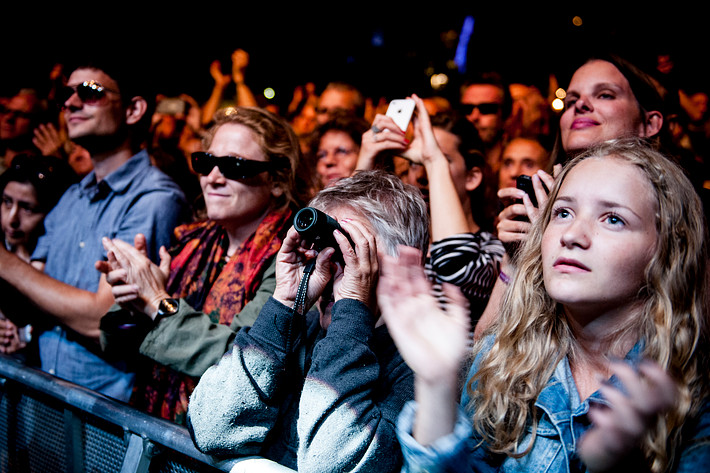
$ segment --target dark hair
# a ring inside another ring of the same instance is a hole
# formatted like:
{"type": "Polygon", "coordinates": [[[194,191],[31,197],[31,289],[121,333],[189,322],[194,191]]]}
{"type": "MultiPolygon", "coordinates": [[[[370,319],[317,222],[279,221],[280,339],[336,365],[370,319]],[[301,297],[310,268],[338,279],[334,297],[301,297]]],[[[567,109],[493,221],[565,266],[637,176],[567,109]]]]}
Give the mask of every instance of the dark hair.
{"type": "Polygon", "coordinates": [[[320,141],[325,134],[330,131],[340,131],[346,133],[358,146],[361,143],[363,134],[367,131],[370,125],[365,119],[346,112],[335,112],[332,117],[326,122],[318,126],[314,131],[312,138],[313,140],[311,149],[316,151],[320,141]]]}
{"type": "Polygon", "coordinates": [[[142,97],[147,102],[147,110],[138,122],[131,126],[132,134],[132,147],[136,152],[149,136],[152,117],[156,107],[157,91],[150,73],[146,66],[124,51],[120,55],[102,51],[90,59],[74,62],[69,70],[73,72],[79,69],[94,69],[103,72],[116,82],[123,105],[128,106],[134,97],[142,97]]]}
{"type": "Polygon", "coordinates": [[[78,177],[71,167],[64,161],[55,157],[23,153],[15,156],[9,168],[0,175],[0,191],[1,193],[9,182],[30,183],[35,190],[40,210],[45,213],[52,209],[69,186],[78,181],[78,177]]]}

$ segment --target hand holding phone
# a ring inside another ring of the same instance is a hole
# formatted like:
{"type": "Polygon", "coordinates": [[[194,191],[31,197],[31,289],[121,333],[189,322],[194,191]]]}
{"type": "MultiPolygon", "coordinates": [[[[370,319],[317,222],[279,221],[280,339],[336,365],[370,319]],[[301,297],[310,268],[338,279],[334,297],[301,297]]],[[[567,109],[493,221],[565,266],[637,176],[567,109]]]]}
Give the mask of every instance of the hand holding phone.
{"type": "Polygon", "coordinates": [[[406,132],[408,126],[411,120],[415,107],[415,102],[411,99],[395,99],[390,102],[386,115],[393,119],[393,120],[402,131],[406,132]]]}
{"type": "MultiPolygon", "coordinates": [[[[532,177],[527,175],[521,175],[516,178],[516,186],[517,188],[525,191],[528,195],[534,207],[538,208],[538,203],[532,181],[532,177]]],[[[547,187],[542,180],[540,182],[546,192],[549,192],[547,187]]]]}

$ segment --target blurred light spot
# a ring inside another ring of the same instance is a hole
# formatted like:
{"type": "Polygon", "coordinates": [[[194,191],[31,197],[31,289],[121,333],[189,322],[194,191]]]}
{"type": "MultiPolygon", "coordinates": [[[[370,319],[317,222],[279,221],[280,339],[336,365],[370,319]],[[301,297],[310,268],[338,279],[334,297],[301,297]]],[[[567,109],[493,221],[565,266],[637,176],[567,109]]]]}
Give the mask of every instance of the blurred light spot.
{"type": "Polygon", "coordinates": [[[557,98],[553,100],[552,105],[553,110],[558,111],[560,111],[564,109],[564,101],[559,98],[557,98]]]}
{"type": "Polygon", "coordinates": [[[575,16],[572,20],[573,25],[578,27],[581,26],[582,26],[583,22],[581,17],[579,16],[575,16]]]}
{"type": "Polygon", "coordinates": [[[566,96],[566,91],[562,88],[558,88],[555,92],[555,96],[560,99],[564,99],[566,96]]]}
{"type": "Polygon", "coordinates": [[[442,73],[438,73],[440,74],[435,74],[431,76],[430,82],[432,89],[440,89],[444,87],[448,84],[449,79],[447,75],[442,73]]]}
{"type": "Polygon", "coordinates": [[[275,92],[273,88],[269,87],[264,90],[263,94],[265,98],[270,100],[274,98],[275,96],[275,92]]]}
{"type": "Polygon", "coordinates": [[[373,33],[373,34],[371,38],[371,42],[372,46],[377,47],[382,47],[384,44],[384,36],[382,30],[378,30],[373,33]]]}

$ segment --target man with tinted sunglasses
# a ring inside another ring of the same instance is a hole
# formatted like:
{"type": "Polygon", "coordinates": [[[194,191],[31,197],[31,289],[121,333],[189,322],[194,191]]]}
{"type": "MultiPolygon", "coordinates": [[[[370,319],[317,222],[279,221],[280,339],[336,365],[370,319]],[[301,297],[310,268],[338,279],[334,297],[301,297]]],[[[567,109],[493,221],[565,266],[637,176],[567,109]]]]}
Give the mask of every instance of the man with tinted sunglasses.
{"type": "Polygon", "coordinates": [[[45,220],[46,233],[39,239],[30,266],[0,247],[0,276],[34,302],[57,326],[39,335],[40,356],[43,370],[120,400],[128,400],[135,376],[127,360],[105,359],[99,354],[99,320],[114,303],[110,287],[101,273],[95,269],[95,262],[106,258],[101,241],[102,237],[117,238],[131,243],[138,232],[147,236],[146,252],[156,261],[160,246],[169,246],[173,229],[185,220],[186,203],[182,191],[169,177],[152,165],[148,153],[137,146],[145,138],[152,111],[152,96],[143,88],[148,81],[134,79],[129,75],[143,72],[107,56],[108,63],[76,67],[67,80],[63,105],[69,138],[90,152],[93,169],[84,179],[69,188],[45,220]]]}
{"type": "Polygon", "coordinates": [[[498,171],[505,121],[510,111],[510,100],[508,88],[497,74],[483,74],[467,81],[461,89],[460,108],[462,112],[470,122],[474,124],[485,146],[487,160],[493,171],[498,171]]]}

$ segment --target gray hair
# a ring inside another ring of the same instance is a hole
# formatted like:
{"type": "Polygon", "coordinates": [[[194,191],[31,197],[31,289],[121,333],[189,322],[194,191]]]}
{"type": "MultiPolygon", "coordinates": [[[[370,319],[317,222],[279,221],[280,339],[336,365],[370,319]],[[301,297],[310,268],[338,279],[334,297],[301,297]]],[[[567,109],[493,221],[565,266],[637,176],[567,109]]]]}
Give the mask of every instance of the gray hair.
{"type": "Polygon", "coordinates": [[[342,207],[352,208],[365,216],[371,224],[378,238],[387,247],[380,249],[392,256],[398,256],[398,246],[403,245],[421,249],[423,257],[427,254],[429,243],[429,231],[428,214],[426,204],[419,190],[413,186],[402,182],[398,177],[381,170],[371,171],[360,171],[350,177],[341,179],[318,193],[311,201],[309,205],[327,213],[331,209],[342,207]]]}

